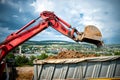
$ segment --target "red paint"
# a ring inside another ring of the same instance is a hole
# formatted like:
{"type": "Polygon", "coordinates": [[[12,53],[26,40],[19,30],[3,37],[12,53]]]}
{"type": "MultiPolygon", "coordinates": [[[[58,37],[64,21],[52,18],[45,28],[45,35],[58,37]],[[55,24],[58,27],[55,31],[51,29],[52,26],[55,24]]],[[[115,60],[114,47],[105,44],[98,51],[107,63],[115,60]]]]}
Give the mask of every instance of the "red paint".
{"type": "MultiPolygon", "coordinates": [[[[68,28],[71,28],[70,24],[69,24],[58,17],[52,12],[48,11],[45,11],[41,13],[40,16],[43,20],[43,21],[38,24],[39,25],[34,26],[31,28],[25,31],[24,29],[25,29],[35,22],[36,22],[36,21],[38,18],[29,22],[29,23],[24,26],[19,30],[17,32],[13,33],[7,37],[5,41],[0,44],[0,51],[1,49],[0,54],[0,63],[1,63],[3,59],[10,51],[24,42],[31,38],[45,29],[50,26],[58,31],[64,35],[69,37],[72,38],[73,38],[74,32],[73,30],[71,35],[69,35],[69,31],[70,33],[71,31],[67,29],[68,28]],[[66,26],[68,27],[66,28],[65,25],[66,26]]],[[[1,70],[0,73],[2,72],[1,70]]],[[[2,68],[3,70],[3,67],[2,68]]]]}

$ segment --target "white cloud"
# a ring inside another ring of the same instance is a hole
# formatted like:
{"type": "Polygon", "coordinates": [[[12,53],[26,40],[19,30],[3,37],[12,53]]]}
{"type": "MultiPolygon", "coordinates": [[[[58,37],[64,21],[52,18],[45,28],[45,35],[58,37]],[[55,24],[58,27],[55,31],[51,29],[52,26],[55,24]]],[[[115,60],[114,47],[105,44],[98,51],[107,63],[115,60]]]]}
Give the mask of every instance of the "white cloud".
{"type": "MultiPolygon", "coordinates": [[[[6,4],[13,8],[14,9],[16,9],[25,16],[21,16],[23,21],[21,22],[26,22],[28,21],[28,17],[31,19],[30,17],[35,17],[33,16],[39,15],[39,13],[46,10],[53,11],[54,11],[56,15],[63,19],[65,21],[72,25],[72,26],[76,28],[80,31],[83,31],[86,24],[87,25],[94,25],[98,27],[102,33],[103,34],[103,38],[107,40],[109,39],[109,40],[118,33],[120,33],[117,31],[120,31],[120,23],[119,16],[116,15],[119,14],[119,6],[116,6],[114,2],[117,1],[108,0],[105,1],[101,0],[92,1],[90,0],[55,0],[34,0],[31,4],[31,1],[23,1],[18,0],[18,2],[17,2],[13,0],[0,0],[0,1],[2,4],[6,4]],[[24,13],[29,13],[32,15],[27,15],[24,13]],[[84,14],[83,15],[81,18],[80,14],[84,14]],[[33,10],[34,7],[34,12],[33,10]],[[112,1],[112,3],[110,2],[112,1]],[[22,3],[24,2],[24,4],[22,3]]],[[[67,37],[61,34],[57,34],[57,31],[51,30],[49,33],[49,30],[47,30],[37,35],[38,36],[31,39],[37,40],[42,39],[42,40],[46,39],[58,39],[56,40],[60,39],[65,40],[69,40],[69,38],[65,38],[67,37]],[[47,36],[44,36],[45,35],[47,36]]],[[[8,28],[2,28],[0,27],[0,35],[5,33],[9,34],[13,32],[15,31],[8,28]]],[[[18,19],[19,16],[12,14],[12,17],[18,19]]],[[[117,5],[119,5],[118,2],[117,5]]]]}
{"type": "Polygon", "coordinates": [[[19,7],[19,5],[18,4],[13,2],[14,1],[7,0],[6,3],[11,6],[18,9],[19,7]]]}
{"type": "Polygon", "coordinates": [[[0,37],[0,42],[1,42],[7,38],[7,36],[16,31],[18,30],[10,30],[8,27],[0,27],[0,35],[1,37],[0,37]],[[7,34],[7,35],[6,34],[7,34]],[[6,35],[6,36],[5,36],[6,35]]]}
{"type": "Polygon", "coordinates": [[[1,29],[0,34],[6,34],[4,33],[10,34],[18,30],[11,30],[7,27],[0,27],[0,31],[1,29]]]}
{"type": "Polygon", "coordinates": [[[0,0],[1,3],[4,4],[6,0],[0,0]]]}
{"type": "MultiPolygon", "coordinates": [[[[19,0],[17,3],[13,1],[9,0],[3,0],[0,2],[5,3],[6,3],[6,4],[11,6],[16,9],[21,13],[21,12],[25,12],[24,11],[25,6],[24,6],[23,5],[19,0]]],[[[24,5],[27,5],[25,3],[24,3],[24,5]]],[[[27,10],[27,9],[26,8],[26,10],[27,10]]]]}
{"type": "Polygon", "coordinates": [[[20,13],[23,12],[22,8],[20,6],[19,11],[20,13]]]}
{"type": "Polygon", "coordinates": [[[33,6],[35,9],[35,13],[39,13],[46,10],[51,11],[53,11],[54,7],[54,5],[53,1],[47,0],[37,0],[30,5],[33,6]]]}
{"type": "MultiPolygon", "coordinates": [[[[69,23],[74,27],[76,27],[79,31],[83,31],[86,24],[87,25],[94,25],[98,27],[102,33],[103,34],[103,38],[105,39],[109,39],[114,36],[115,36],[115,31],[116,31],[114,27],[114,26],[118,27],[120,26],[119,21],[112,20],[114,17],[113,13],[115,13],[114,6],[109,2],[111,1],[106,1],[98,0],[94,2],[93,3],[93,0],[91,4],[91,0],[75,0],[77,1],[71,0],[59,0],[61,1],[53,0],[37,0],[35,1],[31,4],[34,8],[35,9],[35,13],[39,14],[41,12],[45,10],[54,11],[56,15],[63,19],[64,20],[69,23]],[[83,15],[83,16],[81,19],[80,14],[81,12],[83,15]],[[111,29],[112,27],[112,31],[111,29]]],[[[54,31],[51,31],[51,36],[57,36],[54,31]]],[[[59,39],[56,37],[54,37],[54,39],[59,39]]]]}
{"type": "Polygon", "coordinates": [[[18,16],[16,15],[14,15],[11,17],[18,18],[18,16]]]}
{"type": "Polygon", "coordinates": [[[38,40],[36,41],[47,40],[59,40],[72,41],[72,40],[65,36],[61,34],[55,34],[54,32],[46,30],[45,30],[41,32],[31,39],[32,40],[36,40],[34,41],[38,40]]]}

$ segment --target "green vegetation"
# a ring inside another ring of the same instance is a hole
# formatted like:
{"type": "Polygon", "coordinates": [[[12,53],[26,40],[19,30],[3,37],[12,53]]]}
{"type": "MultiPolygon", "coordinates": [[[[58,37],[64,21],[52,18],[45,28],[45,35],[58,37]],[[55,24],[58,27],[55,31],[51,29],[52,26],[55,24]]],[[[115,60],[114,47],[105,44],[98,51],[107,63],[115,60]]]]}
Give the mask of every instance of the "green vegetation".
{"type": "Polygon", "coordinates": [[[115,53],[114,51],[114,55],[120,55],[120,51],[116,51],[115,53]]]}
{"type": "Polygon", "coordinates": [[[42,60],[48,57],[48,55],[44,53],[40,55],[36,56],[31,55],[29,58],[24,55],[20,55],[14,56],[14,54],[10,53],[6,56],[6,60],[8,60],[12,59],[16,62],[15,63],[14,62],[15,66],[21,66],[28,65],[33,66],[33,60],[37,59],[42,60]]]}
{"type": "MultiPolygon", "coordinates": [[[[18,66],[29,65],[33,65],[33,61],[34,59],[38,59],[40,60],[44,59],[48,57],[48,55],[55,55],[61,51],[70,50],[81,52],[87,54],[96,54],[98,56],[107,56],[118,55],[116,56],[120,55],[120,44],[109,45],[105,45],[105,46],[101,48],[97,48],[96,46],[89,44],[84,43],[86,44],[84,44],[72,42],[62,41],[54,40],[52,41],[28,41],[21,45],[21,53],[24,55],[18,55],[19,51],[19,47],[18,47],[13,50],[12,51],[12,52],[7,55],[6,59],[8,60],[12,58],[13,59],[15,60],[15,65],[18,66]],[[15,55],[15,56],[12,54],[13,52],[15,55]]],[[[9,60],[11,61],[13,60],[9,60]]]]}
{"type": "Polygon", "coordinates": [[[42,41],[29,41],[25,42],[25,44],[34,45],[54,45],[52,44],[57,45],[64,45],[71,44],[75,44],[77,43],[67,41],[55,40],[46,40],[42,41]],[[59,44],[59,42],[60,42],[60,43],[59,44]]]}
{"type": "Polygon", "coordinates": [[[42,55],[37,56],[37,59],[42,60],[48,57],[48,55],[44,53],[40,54],[42,55]]]}
{"type": "Polygon", "coordinates": [[[10,53],[6,56],[6,60],[8,60],[12,58],[12,59],[16,59],[15,58],[14,54],[10,53]]]}
{"type": "Polygon", "coordinates": [[[15,59],[15,65],[18,66],[28,65],[29,64],[29,60],[26,56],[22,55],[24,56],[16,56],[15,59]]]}

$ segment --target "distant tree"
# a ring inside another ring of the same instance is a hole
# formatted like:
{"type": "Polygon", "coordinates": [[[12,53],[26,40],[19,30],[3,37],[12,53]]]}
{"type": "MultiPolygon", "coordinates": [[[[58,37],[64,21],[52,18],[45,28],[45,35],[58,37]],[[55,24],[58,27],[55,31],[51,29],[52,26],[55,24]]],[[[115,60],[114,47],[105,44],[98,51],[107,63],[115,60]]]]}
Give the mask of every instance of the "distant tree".
{"type": "Polygon", "coordinates": [[[114,52],[114,55],[120,55],[120,51],[116,52],[114,52]]]}
{"type": "Polygon", "coordinates": [[[19,55],[15,57],[15,65],[18,66],[28,65],[29,61],[29,60],[26,56],[22,55],[24,56],[19,55]]]}
{"type": "Polygon", "coordinates": [[[32,56],[34,55],[30,56],[28,65],[29,65],[33,66],[33,62],[36,58],[36,56],[32,56]]]}
{"type": "Polygon", "coordinates": [[[42,55],[37,56],[37,60],[38,59],[42,60],[48,57],[48,55],[44,53],[40,54],[42,55]]]}
{"type": "Polygon", "coordinates": [[[9,55],[6,56],[7,61],[8,60],[12,58],[13,60],[15,57],[13,53],[11,52],[7,54],[9,55]]]}
{"type": "Polygon", "coordinates": [[[8,53],[9,54],[5,57],[8,58],[15,58],[14,54],[12,52],[8,53]]]}
{"type": "Polygon", "coordinates": [[[30,60],[32,61],[37,58],[35,57],[37,56],[32,56],[34,55],[30,56],[30,60]]]}
{"type": "Polygon", "coordinates": [[[19,47],[17,47],[10,52],[11,53],[17,53],[19,51],[19,47]]]}

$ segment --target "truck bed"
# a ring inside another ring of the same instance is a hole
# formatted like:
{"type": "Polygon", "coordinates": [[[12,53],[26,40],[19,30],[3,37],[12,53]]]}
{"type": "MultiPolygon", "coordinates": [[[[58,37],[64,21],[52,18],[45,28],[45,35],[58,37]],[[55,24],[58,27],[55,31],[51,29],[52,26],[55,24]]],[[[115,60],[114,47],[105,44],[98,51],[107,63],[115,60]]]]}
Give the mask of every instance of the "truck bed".
{"type": "Polygon", "coordinates": [[[57,59],[41,60],[35,60],[34,63],[34,80],[84,80],[92,78],[115,78],[120,79],[120,56],[103,56],[99,57],[95,57],[81,58],[62,59],[57,59]]]}

